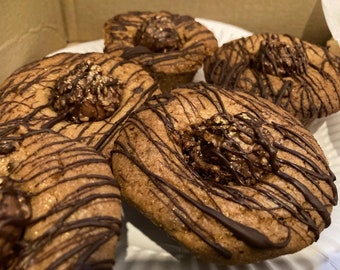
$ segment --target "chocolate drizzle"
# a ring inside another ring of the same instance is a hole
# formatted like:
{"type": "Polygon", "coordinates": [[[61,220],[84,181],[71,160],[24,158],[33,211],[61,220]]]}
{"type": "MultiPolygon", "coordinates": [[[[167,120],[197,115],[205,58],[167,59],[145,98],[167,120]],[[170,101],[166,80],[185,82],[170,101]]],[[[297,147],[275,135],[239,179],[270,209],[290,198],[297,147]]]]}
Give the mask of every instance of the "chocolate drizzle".
{"type": "MultiPolygon", "coordinates": [[[[169,212],[176,216],[186,228],[184,233],[190,232],[224,258],[224,263],[232,261],[240,254],[234,254],[227,246],[230,241],[221,236],[231,234],[237,239],[252,249],[251,253],[260,251],[262,259],[271,257],[273,253],[284,254],[286,248],[299,232],[296,226],[307,227],[305,242],[310,243],[318,239],[321,228],[330,224],[330,210],[327,208],[337,203],[337,191],[334,184],[335,178],[326,161],[317,154],[320,150],[311,135],[304,131],[297,121],[281,110],[276,111],[268,104],[241,93],[233,93],[205,84],[193,84],[174,91],[169,95],[158,96],[148,102],[141,111],[132,115],[124,126],[112,155],[113,164],[121,159],[124,164],[128,160],[145,175],[154,187],[153,193],[155,200],[159,200],[160,208],[167,207],[169,212]],[[270,223],[281,236],[270,235],[257,222],[249,223],[249,217],[243,219],[236,215],[230,215],[227,211],[234,212],[233,208],[242,209],[242,215],[251,215],[255,219],[257,213],[271,219],[270,223]],[[147,140],[155,158],[151,163],[147,160],[151,157],[144,157],[136,135],[143,140],[147,140]],[[232,161],[243,166],[233,168],[232,161]],[[239,109],[229,108],[230,104],[236,104],[239,109]],[[155,163],[161,166],[162,170],[156,171],[155,163]],[[223,230],[217,236],[214,230],[223,230]],[[206,109],[211,116],[206,119],[206,109]],[[215,229],[211,229],[210,223],[215,224],[215,229]],[[187,126],[184,130],[178,126],[187,126]],[[165,129],[168,135],[162,135],[165,129]],[[320,216],[315,219],[315,212],[320,216]]],[[[117,173],[123,188],[132,181],[123,171],[116,167],[117,173]]],[[[148,206],[136,201],[135,204],[144,212],[148,212],[148,206]]],[[[156,218],[155,222],[166,228],[166,224],[156,218]]],[[[190,244],[186,243],[186,247],[190,249],[190,244]]]]}

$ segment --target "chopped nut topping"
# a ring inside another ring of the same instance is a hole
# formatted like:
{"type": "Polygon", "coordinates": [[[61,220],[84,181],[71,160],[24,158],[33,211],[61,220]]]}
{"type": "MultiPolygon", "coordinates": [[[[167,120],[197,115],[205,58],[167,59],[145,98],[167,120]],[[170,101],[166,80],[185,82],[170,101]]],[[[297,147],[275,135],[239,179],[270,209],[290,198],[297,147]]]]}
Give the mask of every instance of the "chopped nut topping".
{"type": "Polygon", "coordinates": [[[254,184],[272,170],[272,165],[271,163],[276,152],[271,146],[270,142],[273,140],[268,132],[261,127],[260,121],[248,113],[243,113],[233,117],[226,114],[217,114],[198,125],[193,125],[190,130],[186,130],[179,135],[178,144],[182,147],[182,152],[188,165],[197,172],[205,180],[229,185],[233,184],[250,185],[254,184]]]}
{"type": "Polygon", "coordinates": [[[144,22],[138,30],[135,37],[135,44],[144,46],[155,52],[163,52],[172,51],[180,48],[181,44],[181,40],[174,24],[169,16],[156,15],[150,18],[144,22]]]}
{"type": "Polygon", "coordinates": [[[68,116],[70,120],[77,123],[89,121],[95,121],[102,120],[112,115],[119,105],[121,96],[121,87],[116,79],[103,74],[102,68],[89,60],[78,65],[66,75],[59,79],[56,86],[56,91],[54,99],[54,107],[57,112],[68,116]]]}
{"type": "Polygon", "coordinates": [[[268,74],[279,76],[289,76],[293,74],[300,74],[305,73],[308,61],[307,56],[302,46],[294,43],[296,45],[290,45],[286,43],[281,41],[275,36],[271,36],[270,38],[262,42],[259,50],[254,61],[254,64],[257,69],[268,74]]]}

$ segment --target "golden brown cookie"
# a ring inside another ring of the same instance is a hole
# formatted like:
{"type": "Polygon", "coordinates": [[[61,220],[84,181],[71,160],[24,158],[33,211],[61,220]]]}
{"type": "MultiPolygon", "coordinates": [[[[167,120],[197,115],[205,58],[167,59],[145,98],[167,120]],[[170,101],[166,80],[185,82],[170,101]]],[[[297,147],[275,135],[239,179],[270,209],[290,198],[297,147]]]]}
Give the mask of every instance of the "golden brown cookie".
{"type": "Polygon", "coordinates": [[[332,38],[328,40],[326,45],[327,45],[328,50],[334,55],[338,56],[339,58],[340,56],[340,47],[338,41],[333,38],[332,38]]]}
{"type": "Polygon", "coordinates": [[[321,47],[288,35],[265,33],[267,34],[255,34],[245,38],[237,39],[222,45],[212,57],[208,58],[204,64],[204,72],[206,81],[228,89],[239,88],[250,93],[267,99],[279,105],[296,117],[306,125],[310,124],[314,119],[324,117],[340,110],[340,60],[329,52],[326,47],[321,47]]]}
{"type": "Polygon", "coordinates": [[[104,41],[105,45],[104,52],[117,56],[133,60],[140,64],[152,75],[154,79],[160,83],[161,89],[168,90],[180,84],[191,82],[196,72],[202,65],[203,61],[208,55],[212,55],[218,46],[217,41],[213,33],[204,26],[189,16],[174,14],[165,11],[155,12],[138,12],[136,11],[117,15],[105,22],[104,27],[104,41]]]}
{"type": "Polygon", "coordinates": [[[121,222],[121,200],[120,193],[117,183],[113,178],[110,166],[104,158],[92,148],[51,131],[26,132],[25,128],[17,125],[15,130],[1,125],[0,151],[0,199],[2,203],[0,207],[1,220],[0,225],[0,262],[3,269],[111,269],[114,262],[115,250],[120,232],[121,222]]]}
{"type": "Polygon", "coordinates": [[[20,123],[30,129],[50,129],[90,145],[108,157],[118,127],[128,116],[135,109],[150,95],[157,89],[157,85],[148,73],[140,66],[130,61],[119,58],[114,58],[102,53],[89,53],[85,54],[69,53],[63,53],[44,58],[29,64],[17,70],[0,86],[0,123],[4,123],[16,125],[20,123]]]}
{"type": "Polygon", "coordinates": [[[172,90],[170,94],[156,96],[131,116],[123,126],[113,148],[112,163],[114,175],[121,187],[122,196],[134,205],[150,219],[183,245],[201,258],[217,263],[228,264],[251,263],[300,250],[317,240],[321,231],[330,224],[330,213],[337,200],[337,192],[334,183],[335,177],[330,168],[322,150],[310,132],[295,118],[281,108],[265,100],[243,92],[233,92],[204,83],[188,85],[172,90]]]}

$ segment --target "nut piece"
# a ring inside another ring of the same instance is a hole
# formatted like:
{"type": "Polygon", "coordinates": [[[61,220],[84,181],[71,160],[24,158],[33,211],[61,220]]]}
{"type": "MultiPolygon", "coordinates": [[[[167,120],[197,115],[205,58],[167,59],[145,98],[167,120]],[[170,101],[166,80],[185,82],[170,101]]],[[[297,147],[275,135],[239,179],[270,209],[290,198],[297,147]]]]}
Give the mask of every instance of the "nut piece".
{"type": "Polygon", "coordinates": [[[135,38],[135,44],[144,46],[155,52],[165,52],[177,50],[181,47],[181,41],[179,35],[176,30],[175,25],[172,21],[170,16],[165,16],[157,15],[152,17],[145,21],[137,31],[135,38]]]}
{"type": "Polygon", "coordinates": [[[76,123],[91,121],[97,121],[102,120],[112,115],[119,105],[121,96],[122,89],[117,80],[104,74],[100,66],[94,64],[90,59],[78,65],[66,75],[60,78],[57,83],[56,88],[53,105],[58,114],[68,116],[68,119],[76,123]]]}

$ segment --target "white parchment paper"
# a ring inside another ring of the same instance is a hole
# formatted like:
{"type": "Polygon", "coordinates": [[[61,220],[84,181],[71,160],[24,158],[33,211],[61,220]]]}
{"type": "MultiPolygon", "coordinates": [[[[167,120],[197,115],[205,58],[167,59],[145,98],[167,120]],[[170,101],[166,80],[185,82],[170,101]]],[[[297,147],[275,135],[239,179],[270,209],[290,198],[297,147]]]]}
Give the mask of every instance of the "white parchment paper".
{"type": "Polygon", "coordinates": [[[338,43],[340,46],[340,1],[338,0],[322,0],[322,7],[326,21],[326,22],[331,33],[333,37],[338,43]]]}

